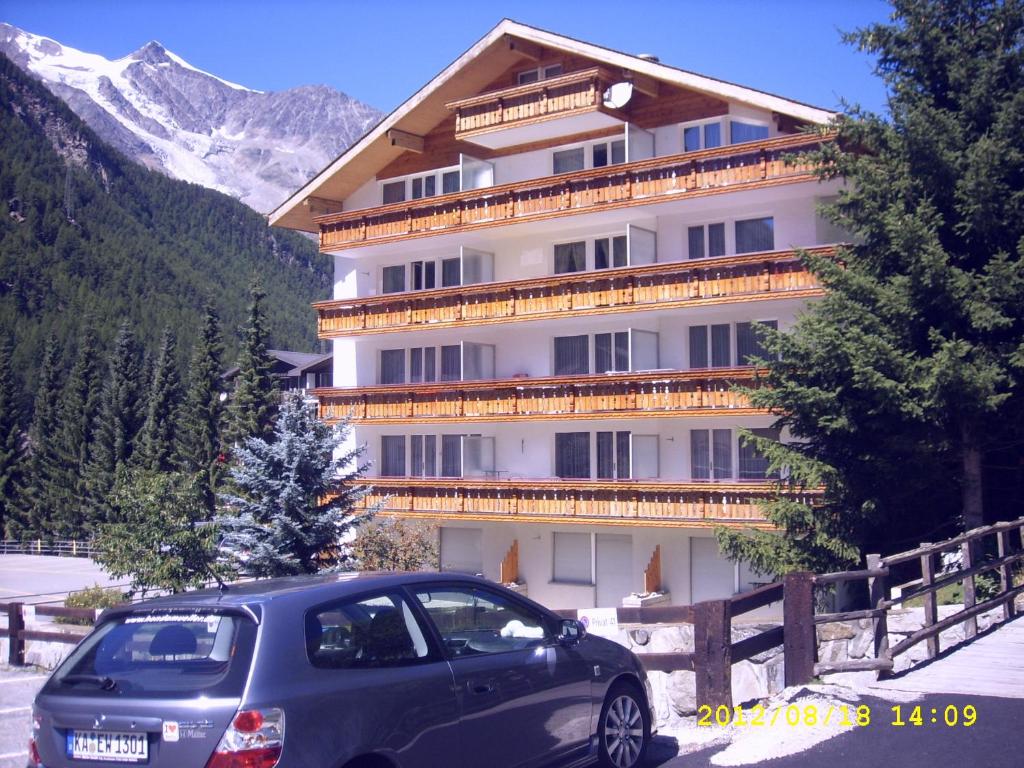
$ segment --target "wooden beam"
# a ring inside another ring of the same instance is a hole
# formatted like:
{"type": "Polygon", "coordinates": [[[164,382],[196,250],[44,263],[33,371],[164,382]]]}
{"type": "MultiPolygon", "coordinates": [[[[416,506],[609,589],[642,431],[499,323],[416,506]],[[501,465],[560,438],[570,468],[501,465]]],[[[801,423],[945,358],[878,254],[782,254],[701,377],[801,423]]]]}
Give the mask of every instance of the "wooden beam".
{"type": "Polygon", "coordinates": [[[505,39],[508,49],[517,53],[531,60],[538,61],[544,57],[545,51],[543,47],[529,41],[506,34],[505,39]]]}
{"type": "Polygon", "coordinates": [[[403,149],[419,153],[422,153],[424,149],[424,137],[397,129],[391,129],[386,133],[391,146],[397,146],[403,149]]]}
{"type": "Polygon", "coordinates": [[[635,89],[641,93],[654,98],[658,97],[660,89],[660,82],[652,77],[628,70],[623,70],[623,78],[628,81],[632,82],[635,89]]]}
{"type": "Polygon", "coordinates": [[[339,213],[343,211],[343,202],[314,196],[311,196],[304,199],[302,204],[315,216],[324,215],[328,215],[332,213],[339,213]]]}

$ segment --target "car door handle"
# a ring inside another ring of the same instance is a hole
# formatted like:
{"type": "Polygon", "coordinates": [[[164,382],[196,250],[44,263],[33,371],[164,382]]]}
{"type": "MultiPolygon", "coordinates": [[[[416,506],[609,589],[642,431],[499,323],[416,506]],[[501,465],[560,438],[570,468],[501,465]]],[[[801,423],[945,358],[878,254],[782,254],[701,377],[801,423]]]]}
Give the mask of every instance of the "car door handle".
{"type": "Polygon", "coordinates": [[[473,683],[469,685],[470,689],[473,694],[482,695],[495,692],[495,686],[491,681],[486,683],[473,683]]]}

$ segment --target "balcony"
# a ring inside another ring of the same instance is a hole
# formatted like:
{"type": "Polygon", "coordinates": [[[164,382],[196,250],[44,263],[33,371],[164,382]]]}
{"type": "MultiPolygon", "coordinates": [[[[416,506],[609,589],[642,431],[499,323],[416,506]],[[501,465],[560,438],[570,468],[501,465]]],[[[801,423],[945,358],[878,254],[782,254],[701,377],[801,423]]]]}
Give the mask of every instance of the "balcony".
{"type": "Polygon", "coordinates": [[[604,375],[398,385],[354,388],[326,388],[317,390],[320,418],[333,423],[349,415],[360,424],[457,423],[519,420],[557,420],[603,418],[659,418],[671,416],[751,415],[765,413],[752,407],[746,397],[731,390],[734,384],[756,385],[753,367],[612,374],[604,375]]]}
{"type": "Polygon", "coordinates": [[[337,251],[364,246],[558,217],[809,181],[815,178],[813,164],[798,159],[798,154],[813,150],[833,137],[818,137],[801,134],[627,163],[526,181],[316,217],[320,230],[320,250],[337,251]]]}
{"type": "MultiPolygon", "coordinates": [[[[373,489],[359,503],[365,508],[382,502],[384,512],[397,516],[459,520],[506,521],[605,524],[638,524],[667,527],[713,527],[722,525],[740,527],[771,528],[758,505],[776,494],[773,482],[713,483],[652,481],[609,481],[538,479],[498,480],[455,478],[367,478],[373,489]]],[[[813,492],[792,495],[808,503],[819,494],[813,492]]]]}
{"type": "MultiPolygon", "coordinates": [[[[412,330],[445,328],[670,308],[786,298],[805,298],[823,293],[814,277],[803,265],[795,251],[776,251],[736,256],[556,275],[536,279],[484,284],[346,300],[325,301],[313,303],[318,312],[318,334],[321,339],[412,330]]],[[[812,254],[827,255],[835,252],[831,245],[805,249],[812,254]]]]}
{"type": "Polygon", "coordinates": [[[469,141],[492,149],[523,144],[557,135],[571,135],[622,124],[626,120],[620,111],[603,106],[603,92],[616,81],[610,73],[600,67],[596,67],[524,85],[503,89],[448,103],[446,107],[456,113],[455,138],[461,141],[469,141]]]}

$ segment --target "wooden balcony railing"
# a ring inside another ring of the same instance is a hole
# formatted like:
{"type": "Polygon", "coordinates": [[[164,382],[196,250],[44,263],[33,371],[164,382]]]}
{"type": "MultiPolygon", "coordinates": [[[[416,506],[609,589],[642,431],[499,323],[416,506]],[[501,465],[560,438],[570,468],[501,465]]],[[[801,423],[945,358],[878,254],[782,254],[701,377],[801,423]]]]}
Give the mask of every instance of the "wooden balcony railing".
{"type": "Polygon", "coordinates": [[[611,209],[801,182],[814,179],[812,163],[797,159],[797,154],[814,149],[833,138],[799,134],[610,166],[358,210],[324,215],[314,218],[320,227],[320,249],[332,252],[373,243],[381,243],[611,209]]]}
{"type": "Polygon", "coordinates": [[[597,111],[606,112],[624,121],[625,117],[616,111],[603,106],[603,92],[616,81],[610,73],[599,66],[553,78],[491,92],[447,103],[445,107],[456,112],[455,135],[456,140],[468,140],[478,135],[508,128],[532,124],[552,119],[597,111]]]}
{"type": "Polygon", "coordinates": [[[349,416],[363,424],[420,423],[427,420],[437,423],[595,418],[659,418],[667,416],[751,415],[764,412],[752,407],[745,395],[731,390],[734,384],[755,385],[754,368],[747,366],[742,368],[672,371],[526,379],[512,379],[349,388],[326,388],[317,390],[320,419],[334,422],[349,416]]]}
{"type": "MultiPolygon", "coordinates": [[[[353,299],[316,302],[319,337],[328,338],[432,328],[444,328],[586,315],[771,299],[782,297],[804,298],[822,293],[815,278],[802,263],[795,251],[775,251],[755,254],[556,275],[540,278],[353,299]]],[[[830,245],[806,249],[811,253],[830,255],[835,250],[830,245]]]]}
{"type": "MultiPolygon", "coordinates": [[[[455,519],[622,524],[642,523],[649,526],[710,527],[719,525],[770,528],[758,505],[775,495],[774,483],[768,482],[713,483],[651,481],[610,481],[535,479],[494,480],[465,478],[381,478],[366,479],[372,490],[359,504],[367,507],[382,503],[384,512],[397,516],[455,519]]],[[[808,502],[818,494],[810,492],[792,496],[808,502]]]]}

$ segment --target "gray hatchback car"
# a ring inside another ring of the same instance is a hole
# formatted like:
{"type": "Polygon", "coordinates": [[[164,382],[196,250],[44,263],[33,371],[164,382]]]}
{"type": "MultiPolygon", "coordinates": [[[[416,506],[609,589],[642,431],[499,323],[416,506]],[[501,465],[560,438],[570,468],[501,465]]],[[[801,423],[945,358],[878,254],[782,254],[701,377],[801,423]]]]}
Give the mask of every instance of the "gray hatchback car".
{"type": "Polygon", "coordinates": [[[576,620],[562,619],[536,603],[482,579],[448,574],[374,574],[362,573],[276,579],[156,599],[105,611],[96,627],[53,674],[34,701],[29,766],[103,766],[134,764],[172,768],[440,768],[574,766],[598,761],[613,768],[633,768],[643,762],[651,733],[652,715],[648,680],[638,659],[622,646],[587,633],[576,620]]]}

